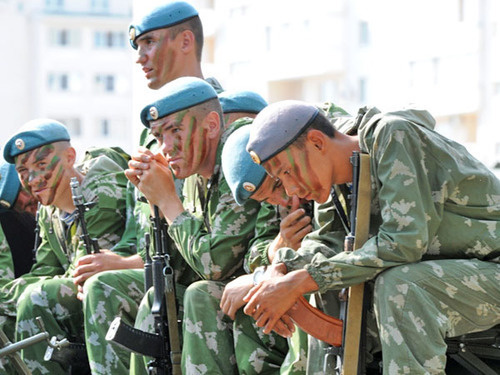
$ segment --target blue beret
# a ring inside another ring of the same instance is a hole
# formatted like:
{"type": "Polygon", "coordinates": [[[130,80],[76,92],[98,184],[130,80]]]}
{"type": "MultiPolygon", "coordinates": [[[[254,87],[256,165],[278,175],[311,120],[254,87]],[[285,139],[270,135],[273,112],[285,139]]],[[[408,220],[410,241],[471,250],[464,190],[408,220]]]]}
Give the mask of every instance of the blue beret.
{"type": "Polygon", "coordinates": [[[222,167],[224,176],[231,190],[236,201],[239,205],[243,205],[248,198],[261,186],[266,176],[266,172],[263,167],[253,162],[249,154],[245,149],[249,137],[251,125],[245,125],[235,131],[229,136],[224,145],[222,153],[222,167]]]}
{"type": "Polygon", "coordinates": [[[15,157],[44,145],[60,141],[69,141],[70,137],[66,127],[61,123],[51,119],[36,119],[28,122],[21,127],[7,142],[4,147],[4,159],[10,163],[15,163],[15,157]]]}
{"type": "Polygon", "coordinates": [[[181,77],[168,83],[162,88],[163,98],[143,108],[141,112],[141,120],[144,125],[149,128],[149,122],[192,107],[203,103],[213,99],[217,98],[217,94],[215,90],[210,84],[203,80],[195,77],[181,77]]]}
{"type": "Polygon", "coordinates": [[[4,163],[0,166],[0,213],[7,209],[10,209],[16,200],[21,186],[19,178],[14,164],[4,163]]]}
{"type": "Polygon", "coordinates": [[[253,113],[257,114],[264,108],[268,105],[265,99],[257,93],[250,91],[225,91],[219,94],[219,101],[220,101],[223,113],[229,113],[240,112],[253,113]]]}
{"type": "Polygon", "coordinates": [[[260,112],[254,120],[248,143],[246,149],[257,164],[263,163],[285,149],[294,142],[311,123],[319,113],[319,109],[315,106],[302,101],[290,100],[285,100],[270,105],[260,112]]]}
{"type": "Polygon", "coordinates": [[[173,2],[169,2],[154,9],[137,22],[135,22],[129,26],[130,45],[135,49],[139,48],[135,42],[138,37],[143,34],[158,29],[171,27],[186,21],[198,15],[197,11],[194,7],[187,3],[182,1],[177,1],[173,2]]]}

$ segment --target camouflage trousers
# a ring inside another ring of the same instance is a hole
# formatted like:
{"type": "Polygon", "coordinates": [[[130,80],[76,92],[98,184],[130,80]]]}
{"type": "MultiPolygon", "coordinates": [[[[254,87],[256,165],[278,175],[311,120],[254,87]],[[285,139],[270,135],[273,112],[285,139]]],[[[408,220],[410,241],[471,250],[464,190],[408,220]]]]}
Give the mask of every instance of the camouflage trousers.
{"type": "MultiPolygon", "coordinates": [[[[18,304],[17,329],[16,336],[18,341],[40,332],[35,322],[35,317],[40,316],[51,337],[55,336],[60,340],[64,338],[76,343],[86,343],[88,358],[93,374],[118,374],[127,373],[129,365],[130,353],[114,344],[106,341],[105,336],[112,320],[117,316],[121,316],[126,323],[133,324],[143,292],[143,270],[121,270],[117,271],[108,271],[97,274],[87,280],[84,286],[85,299],[83,304],[76,298],[77,290],[71,278],[56,278],[42,281],[28,287],[22,294],[18,304]]],[[[67,374],[67,368],[56,362],[43,360],[47,345],[43,342],[22,350],[22,358],[34,374],[67,374]]]]}
{"type": "Polygon", "coordinates": [[[446,338],[472,332],[486,330],[500,322],[500,264],[472,259],[468,260],[446,260],[426,261],[395,267],[384,272],[376,279],[374,291],[375,312],[382,346],[383,366],[384,374],[392,375],[407,374],[444,374],[446,362],[446,338]]]}
{"type": "Polygon", "coordinates": [[[234,322],[222,313],[219,306],[223,290],[228,281],[224,282],[212,281],[199,281],[190,285],[186,291],[184,298],[183,342],[182,359],[182,366],[184,375],[199,374],[305,374],[305,368],[307,359],[305,342],[308,337],[299,329],[290,341],[290,345],[303,348],[295,351],[289,351],[289,341],[275,334],[266,335],[255,324],[253,319],[243,313],[242,308],[238,311],[234,322]]]}
{"type": "MultiPolygon", "coordinates": [[[[0,316],[0,328],[8,338],[10,342],[15,342],[15,317],[3,315],[4,316],[0,316]]],[[[13,368],[10,364],[9,357],[4,357],[0,359],[0,375],[6,375],[15,373],[13,368]]]]}

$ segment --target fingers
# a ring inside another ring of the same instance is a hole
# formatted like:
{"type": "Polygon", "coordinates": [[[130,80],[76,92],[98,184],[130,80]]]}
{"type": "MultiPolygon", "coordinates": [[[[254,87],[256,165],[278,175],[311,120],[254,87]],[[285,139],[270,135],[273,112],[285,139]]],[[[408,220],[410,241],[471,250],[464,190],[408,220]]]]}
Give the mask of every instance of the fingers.
{"type": "Polygon", "coordinates": [[[281,336],[287,338],[291,337],[295,331],[295,326],[293,322],[288,315],[283,315],[281,318],[276,324],[274,328],[274,331],[281,336]]]}
{"type": "Polygon", "coordinates": [[[139,184],[140,180],[139,178],[142,174],[142,170],[128,169],[127,168],[124,172],[124,173],[128,180],[130,180],[132,184],[133,184],[136,186],[139,184]]]}

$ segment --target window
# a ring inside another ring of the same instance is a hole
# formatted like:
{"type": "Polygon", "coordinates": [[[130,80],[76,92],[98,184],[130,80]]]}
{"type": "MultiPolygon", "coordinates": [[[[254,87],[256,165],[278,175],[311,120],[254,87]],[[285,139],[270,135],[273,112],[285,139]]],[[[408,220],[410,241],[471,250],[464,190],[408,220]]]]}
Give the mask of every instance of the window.
{"type": "Polygon", "coordinates": [[[64,72],[50,72],[47,77],[47,86],[49,91],[54,92],[80,92],[82,84],[80,75],[76,73],[71,74],[64,72]]]}
{"type": "Polygon", "coordinates": [[[359,42],[360,46],[368,46],[369,44],[369,31],[368,22],[364,21],[361,21],[359,24],[359,42]]]}
{"type": "Polygon", "coordinates": [[[109,1],[107,0],[92,0],[91,3],[91,8],[93,12],[109,12],[109,1]]]}
{"type": "Polygon", "coordinates": [[[108,31],[96,31],[94,34],[94,46],[97,48],[124,48],[126,45],[126,38],[124,32],[108,31]]]}
{"type": "Polygon", "coordinates": [[[99,92],[103,93],[108,92],[114,92],[115,90],[115,76],[111,75],[100,74],[95,77],[95,81],[96,91],[99,92]]]}
{"type": "Polygon", "coordinates": [[[367,82],[365,78],[361,78],[359,81],[359,100],[361,103],[365,103],[366,100],[367,82]]]}
{"type": "Polygon", "coordinates": [[[48,77],[48,87],[49,91],[69,91],[69,78],[67,73],[50,73],[48,77]]]}
{"type": "Polygon", "coordinates": [[[106,137],[109,135],[110,131],[110,127],[109,120],[107,119],[101,119],[100,122],[100,133],[101,135],[106,137]]]}
{"type": "Polygon", "coordinates": [[[45,8],[48,10],[54,11],[55,10],[62,10],[64,7],[64,0],[45,0],[45,8]]]}
{"type": "Polygon", "coordinates": [[[51,29],[49,32],[49,45],[59,47],[78,47],[80,44],[80,34],[78,30],[64,29],[51,29]]]}

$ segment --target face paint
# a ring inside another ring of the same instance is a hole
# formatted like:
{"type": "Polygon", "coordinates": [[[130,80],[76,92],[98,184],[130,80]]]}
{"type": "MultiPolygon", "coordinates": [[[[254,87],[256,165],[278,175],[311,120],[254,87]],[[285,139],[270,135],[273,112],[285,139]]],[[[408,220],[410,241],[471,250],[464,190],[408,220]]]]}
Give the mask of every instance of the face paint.
{"type": "Polygon", "coordinates": [[[18,171],[22,186],[44,205],[49,205],[53,203],[57,190],[61,182],[64,171],[60,156],[56,150],[53,144],[47,144],[18,157],[16,161],[16,168],[18,171]]]}

